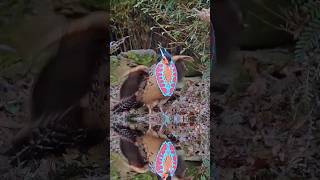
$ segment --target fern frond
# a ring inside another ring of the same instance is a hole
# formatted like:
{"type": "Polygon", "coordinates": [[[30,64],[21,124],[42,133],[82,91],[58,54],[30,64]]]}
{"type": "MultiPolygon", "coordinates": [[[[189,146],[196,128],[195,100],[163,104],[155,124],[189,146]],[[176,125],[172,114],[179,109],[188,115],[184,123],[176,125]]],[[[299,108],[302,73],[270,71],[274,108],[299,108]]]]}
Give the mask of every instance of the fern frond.
{"type": "MultiPolygon", "coordinates": [[[[319,49],[320,47],[320,13],[318,18],[312,18],[312,19],[304,28],[296,44],[295,55],[296,60],[302,61],[303,59],[304,61],[308,54],[308,52],[309,52],[315,49],[319,49]]],[[[320,10],[320,7],[318,7],[319,8],[320,10]]]]}
{"type": "Polygon", "coordinates": [[[302,5],[303,10],[310,15],[312,19],[318,18],[319,20],[320,14],[320,1],[316,0],[308,0],[310,1],[306,2],[302,5]]]}
{"type": "Polygon", "coordinates": [[[305,0],[291,0],[291,4],[298,5],[303,5],[305,2],[305,0]]]}

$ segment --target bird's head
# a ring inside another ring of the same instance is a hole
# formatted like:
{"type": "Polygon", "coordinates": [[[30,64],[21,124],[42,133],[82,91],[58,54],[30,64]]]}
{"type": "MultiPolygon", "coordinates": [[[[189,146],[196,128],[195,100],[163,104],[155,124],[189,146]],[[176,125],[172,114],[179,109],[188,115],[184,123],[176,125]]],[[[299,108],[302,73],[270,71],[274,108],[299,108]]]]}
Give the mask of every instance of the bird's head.
{"type": "Polygon", "coordinates": [[[165,175],[164,173],[162,177],[158,175],[157,174],[158,180],[171,180],[172,179],[169,173],[165,173],[165,175]]]}
{"type": "Polygon", "coordinates": [[[164,64],[169,65],[172,61],[172,55],[164,48],[160,48],[160,56],[158,60],[158,62],[163,61],[164,64]]]}

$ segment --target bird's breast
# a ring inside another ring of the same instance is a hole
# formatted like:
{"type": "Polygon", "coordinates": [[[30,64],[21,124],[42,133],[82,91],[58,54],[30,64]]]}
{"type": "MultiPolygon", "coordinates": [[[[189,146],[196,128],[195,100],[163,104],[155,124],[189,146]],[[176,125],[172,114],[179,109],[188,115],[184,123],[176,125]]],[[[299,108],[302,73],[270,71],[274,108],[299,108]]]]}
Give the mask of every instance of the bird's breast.
{"type": "Polygon", "coordinates": [[[156,72],[154,73],[156,80],[157,84],[161,92],[164,96],[171,96],[173,93],[176,87],[177,79],[177,70],[174,63],[172,63],[169,65],[159,62],[156,66],[154,70],[156,72]]]}
{"type": "Polygon", "coordinates": [[[164,98],[164,97],[161,92],[158,86],[156,81],[155,76],[151,76],[148,80],[148,81],[143,94],[143,98],[142,99],[145,104],[151,104],[155,102],[155,101],[159,101],[164,98]]]}

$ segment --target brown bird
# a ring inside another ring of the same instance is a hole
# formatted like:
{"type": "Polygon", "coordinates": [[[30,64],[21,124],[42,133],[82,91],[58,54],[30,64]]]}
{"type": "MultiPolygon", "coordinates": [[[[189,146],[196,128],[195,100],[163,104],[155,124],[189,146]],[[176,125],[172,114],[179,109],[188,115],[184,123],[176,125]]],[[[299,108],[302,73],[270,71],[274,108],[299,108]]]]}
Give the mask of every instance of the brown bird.
{"type": "Polygon", "coordinates": [[[145,66],[141,65],[131,69],[126,74],[126,79],[121,86],[120,91],[120,103],[119,103],[113,107],[112,111],[117,112],[121,112],[130,110],[131,108],[135,108],[139,107],[143,105],[147,106],[150,115],[152,112],[154,107],[158,106],[161,112],[163,112],[163,105],[167,102],[174,92],[176,87],[177,82],[181,81],[185,67],[184,61],[193,62],[193,57],[181,55],[171,56],[165,49],[161,48],[160,50],[161,54],[158,59],[156,64],[155,64],[149,68],[145,66]]]}
{"type": "Polygon", "coordinates": [[[127,126],[117,124],[111,127],[120,135],[120,149],[122,153],[128,161],[128,163],[131,169],[139,173],[144,173],[149,170],[157,175],[157,178],[161,180],[169,180],[173,178],[181,179],[185,179],[186,166],[182,156],[177,154],[176,150],[172,142],[164,135],[155,133],[152,129],[148,129],[145,133],[141,130],[131,128],[127,126]]]}
{"type": "Polygon", "coordinates": [[[108,128],[106,118],[110,115],[106,112],[108,99],[106,99],[108,90],[106,85],[108,84],[107,72],[107,39],[108,35],[107,22],[108,18],[106,12],[96,12],[85,17],[74,21],[66,27],[64,32],[60,34],[55,34],[49,38],[48,46],[55,43],[59,45],[56,51],[50,58],[48,62],[39,74],[33,87],[31,102],[32,107],[30,121],[18,133],[14,138],[12,142],[13,148],[8,151],[9,154],[14,154],[28,145],[27,151],[20,153],[21,159],[27,159],[32,158],[34,154],[48,153],[54,150],[62,149],[67,145],[76,145],[79,141],[79,144],[84,145],[97,144],[104,141],[106,136],[105,132],[108,128]],[[38,147],[44,147],[44,149],[35,149],[38,147]],[[30,147],[30,142],[34,143],[30,147]]]}

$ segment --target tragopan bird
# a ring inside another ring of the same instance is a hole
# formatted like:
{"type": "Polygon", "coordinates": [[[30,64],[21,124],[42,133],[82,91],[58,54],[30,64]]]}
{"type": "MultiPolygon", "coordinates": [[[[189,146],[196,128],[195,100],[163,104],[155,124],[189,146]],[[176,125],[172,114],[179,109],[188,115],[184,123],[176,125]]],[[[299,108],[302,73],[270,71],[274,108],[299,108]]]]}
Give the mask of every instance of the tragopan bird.
{"type": "Polygon", "coordinates": [[[159,180],[170,180],[173,178],[181,179],[185,179],[185,174],[186,168],[185,163],[182,157],[178,155],[175,147],[173,143],[167,138],[158,134],[151,129],[144,133],[143,131],[125,126],[116,124],[112,127],[120,136],[120,148],[122,153],[128,161],[130,168],[135,171],[139,173],[144,173],[149,170],[155,174],[159,180]]]}
{"type": "Polygon", "coordinates": [[[163,112],[163,106],[169,99],[173,94],[176,88],[177,82],[181,81],[185,67],[184,61],[192,62],[193,58],[189,56],[181,55],[172,56],[168,53],[166,49],[162,48],[160,50],[161,54],[158,59],[156,64],[155,64],[149,68],[143,65],[140,65],[132,69],[126,74],[127,78],[126,79],[121,86],[120,91],[120,103],[115,106],[111,111],[117,112],[121,112],[130,110],[132,108],[139,107],[142,105],[146,105],[149,111],[149,116],[152,112],[154,107],[158,106],[161,112],[163,112]]]}

